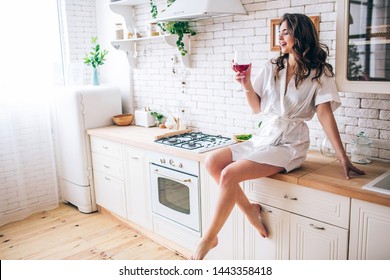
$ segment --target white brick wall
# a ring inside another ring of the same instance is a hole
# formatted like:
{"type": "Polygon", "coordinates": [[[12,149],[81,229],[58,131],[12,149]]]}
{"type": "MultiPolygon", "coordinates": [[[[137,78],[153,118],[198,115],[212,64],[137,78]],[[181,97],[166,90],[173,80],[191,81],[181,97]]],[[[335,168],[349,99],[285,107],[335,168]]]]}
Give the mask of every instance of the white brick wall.
{"type": "MultiPolygon", "coordinates": [[[[252,132],[257,125],[260,116],[252,115],[242,94],[235,92],[240,87],[233,79],[233,74],[230,66],[235,48],[250,50],[254,75],[263,63],[278,54],[269,51],[270,33],[269,29],[270,19],[278,17],[287,12],[297,12],[320,16],[320,39],[329,46],[331,54],[330,61],[334,66],[335,60],[336,21],[337,15],[335,10],[336,0],[277,0],[273,1],[257,0],[241,0],[249,14],[245,16],[232,16],[204,20],[192,23],[198,34],[191,39],[191,60],[192,68],[186,69],[179,64],[173,65],[169,58],[176,53],[174,48],[168,46],[160,39],[140,42],[137,48],[139,55],[137,68],[133,70],[134,108],[140,108],[147,106],[164,113],[168,111],[178,112],[178,99],[185,110],[185,116],[193,128],[208,132],[215,132],[225,134],[252,132]],[[177,73],[186,72],[184,93],[182,93],[180,75],[172,75],[172,67],[176,68],[177,73]]],[[[373,139],[373,155],[377,158],[390,160],[390,143],[389,139],[390,129],[390,95],[373,94],[340,93],[343,104],[335,113],[342,139],[348,151],[351,136],[363,130],[373,139]]],[[[324,135],[321,127],[315,117],[309,124],[311,135],[311,149],[318,149],[324,135]]],[[[135,11],[138,29],[144,32],[146,23],[150,19],[149,4],[137,6],[135,11]]],[[[81,1],[67,0],[72,3],[81,2],[82,4],[71,6],[74,11],[82,5],[91,6],[94,0],[85,0],[81,1]]],[[[72,19],[83,23],[86,18],[77,14],[72,19]]],[[[85,32],[84,42],[88,43],[92,33],[85,32]]],[[[86,48],[76,42],[70,49],[86,48]]],[[[94,22],[93,11],[90,11],[90,22],[94,22]]],[[[160,8],[165,1],[159,0],[160,8]]]]}
{"type": "MultiPolygon", "coordinates": [[[[96,22],[96,0],[60,0],[62,28],[65,35],[63,38],[65,70],[66,75],[70,64],[78,63],[82,63],[86,53],[91,50],[91,38],[97,35],[96,22]]],[[[87,67],[83,65],[83,80],[85,84],[89,84],[91,80],[91,67],[87,67]]]]}

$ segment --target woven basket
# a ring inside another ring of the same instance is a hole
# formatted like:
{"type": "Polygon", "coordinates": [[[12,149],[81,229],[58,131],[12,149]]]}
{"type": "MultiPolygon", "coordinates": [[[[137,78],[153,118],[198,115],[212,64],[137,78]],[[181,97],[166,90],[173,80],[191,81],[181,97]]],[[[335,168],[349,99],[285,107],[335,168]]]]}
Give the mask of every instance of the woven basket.
{"type": "Polygon", "coordinates": [[[133,114],[120,114],[122,115],[117,115],[112,117],[113,120],[116,125],[121,126],[127,126],[131,124],[133,122],[134,116],[133,114]]]}

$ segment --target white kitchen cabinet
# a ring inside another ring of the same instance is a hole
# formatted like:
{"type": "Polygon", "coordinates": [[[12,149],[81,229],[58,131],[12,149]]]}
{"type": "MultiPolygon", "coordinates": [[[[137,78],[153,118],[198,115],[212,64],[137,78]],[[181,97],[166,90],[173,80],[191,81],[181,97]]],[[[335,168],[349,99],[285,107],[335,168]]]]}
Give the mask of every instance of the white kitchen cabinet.
{"type": "MultiPolygon", "coordinates": [[[[236,206],[218,235],[218,246],[211,250],[207,256],[207,259],[224,260],[243,259],[243,249],[244,243],[243,238],[243,216],[240,210],[236,206]]],[[[206,232],[210,225],[212,216],[213,216],[219,195],[219,187],[207,172],[203,165],[201,165],[201,187],[202,185],[201,193],[202,215],[202,235],[206,232]]]]}
{"type": "Polygon", "coordinates": [[[112,176],[102,173],[98,171],[94,170],[95,193],[96,195],[96,203],[101,206],[110,211],[126,219],[126,212],[124,184],[123,180],[120,180],[112,176]]]}
{"type": "Polygon", "coordinates": [[[350,202],[349,198],[337,195],[267,178],[245,182],[245,190],[250,200],[260,203],[263,210],[261,214],[270,236],[264,240],[246,221],[246,235],[245,258],[253,259],[347,259],[348,241],[349,213],[350,202]]]}
{"type": "Polygon", "coordinates": [[[127,219],[146,229],[152,230],[151,199],[148,176],[148,165],[145,158],[145,151],[128,146],[124,146],[125,175],[126,201],[127,209],[127,219]]]}
{"type": "Polygon", "coordinates": [[[301,216],[293,214],[290,214],[290,253],[289,259],[300,260],[347,260],[348,236],[348,230],[334,226],[311,219],[301,216]]]}
{"type": "Polygon", "coordinates": [[[104,155],[114,159],[121,160],[122,160],[122,152],[121,145],[117,143],[104,139],[93,136],[91,136],[91,150],[96,153],[104,155]]]}
{"type": "Polygon", "coordinates": [[[122,150],[120,144],[96,137],[91,137],[92,162],[94,182],[95,187],[96,203],[101,206],[124,218],[127,216],[126,211],[125,188],[123,169],[122,150]]]}
{"type": "Polygon", "coordinates": [[[262,207],[261,216],[268,233],[268,238],[263,238],[251,224],[247,221],[245,221],[245,259],[258,260],[284,260],[289,259],[289,222],[290,216],[288,212],[263,204],[262,207]]]}
{"type": "Polygon", "coordinates": [[[344,228],[349,229],[350,198],[343,196],[321,191],[298,185],[268,178],[262,178],[254,180],[248,182],[246,191],[250,199],[262,203],[292,212],[300,215],[305,216],[344,228]]]}
{"type": "MultiPolygon", "coordinates": [[[[142,41],[149,40],[157,40],[162,38],[166,44],[176,48],[176,43],[178,39],[178,34],[166,34],[168,35],[156,36],[151,36],[136,38],[126,39],[126,35],[124,39],[111,41],[112,46],[116,49],[124,51],[126,53],[128,60],[130,66],[136,68],[137,48],[137,43],[142,41]]],[[[109,4],[111,11],[122,16],[124,20],[126,28],[131,26],[135,26],[134,11],[134,7],[132,6],[143,4],[149,4],[149,0],[123,0],[121,1],[116,1],[109,4]]],[[[178,58],[179,56],[183,63],[186,67],[190,67],[190,34],[184,34],[183,40],[184,48],[189,51],[184,57],[179,53],[178,58]]]]}
{"type": "Polygon", "coordinates": [[[352,199],[351,206],[351,219],[350,236],[349,259],[358,260],[390,260],[390,207],[388,207],[359,200],[356,199],[352,199]]]}
{"type": "Polygon", "coordinates": [[[92,159],[97,204],[114,213],[148,230],[152,230],[152,224],[149,183],[148,176],[148,165],[145,159],[145,154],[143,150],[124,145],[104,139],[95,137],[91,137],[92,159]]]}

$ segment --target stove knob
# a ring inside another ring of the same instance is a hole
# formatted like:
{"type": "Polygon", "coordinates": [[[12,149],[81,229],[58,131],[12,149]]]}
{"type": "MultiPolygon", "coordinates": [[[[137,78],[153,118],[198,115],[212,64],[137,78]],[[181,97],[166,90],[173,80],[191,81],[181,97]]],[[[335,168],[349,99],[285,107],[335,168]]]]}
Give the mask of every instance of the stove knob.
{"type": "Polygon", "coordinates": [[[167,163],[166,162],[166,160],[162,158],[161,160],[160,158],[160,163],[163,164],[167,163]]]}
{"type": "Polygon", "coordinates": [[[174,161],[175,160],[171,159],[170,158],[169,163],[171,166],[175,166],[174,161]]]}
{"type": "Polygon", "coordinates": [[[181,163],[179,163],[178,167],[181,168],[183,168],[183,164],[181,163]]]}

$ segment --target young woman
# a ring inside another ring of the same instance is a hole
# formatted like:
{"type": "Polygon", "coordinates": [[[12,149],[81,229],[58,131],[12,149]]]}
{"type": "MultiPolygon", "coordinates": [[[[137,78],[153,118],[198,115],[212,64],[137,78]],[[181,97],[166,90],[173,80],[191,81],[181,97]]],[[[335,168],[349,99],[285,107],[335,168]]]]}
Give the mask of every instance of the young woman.
{"type": "Polygon", "coordinates": [[[352,165],[345,152],[334,117],[333,112],[340,104],[340,100],[334,78],[333,67],[327,62],[328,48],[320,43],[314,26],[309,17],[301,14],[284,14],[280,21],[279,34],[280,56],[265,64],[252,85],[251,78],[251,67],[244,73],[237,73],[236,80],[242,82],[248,103],[254,113],[263,112],[264,118],[258,132],[250,140],[217,150],[206,159],[206,168],[219,185],[220,189],[220,194],[210,228],[205,233],[191,259],[203,259],[211,249],[217,246],[218,240],[217,235],[229,216],[235,204],[237,204],[251,224],[255,227],[261,236],[267,237],[268,233],[261,220],[260,213],[260,205],[250,203],[239,184],[243,181],[272,175],[283,171],[288,172],[301,166],[305,159],[309,144],[309,130],[305,122],[310,120],[316,112],[318,118],[327,136],[335,150],[337,157],[343,166],[345,177],[349,179],[350,170],[360,175],[365,173],[352,165]]]}

